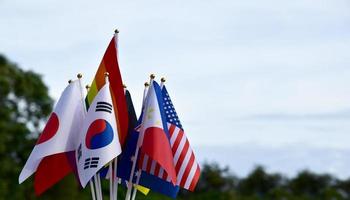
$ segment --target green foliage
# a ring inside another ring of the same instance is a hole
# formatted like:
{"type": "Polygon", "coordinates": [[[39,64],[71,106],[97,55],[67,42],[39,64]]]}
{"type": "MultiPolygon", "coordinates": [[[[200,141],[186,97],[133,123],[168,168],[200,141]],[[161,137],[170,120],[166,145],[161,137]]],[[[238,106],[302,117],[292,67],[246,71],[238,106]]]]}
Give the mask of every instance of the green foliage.
{"type": "Polygon", "coordinates": [[[272,192],[273,189],[277,188],[283,183],[283,179],[280,175],[276,174],[267,174],[264,169],[263,167],[259,166],[249,174],[247,178],[242,179],[239,184],[238,187],[239,192],[244,195],[252,195],[254,194],[260,197],[266,196],[268,193],[272,192]]]}
{"type": "Polygon", "coordinates": [[[0,155],[1,159],[0,172],[0,196],[12,199],[14,198],[19,199],[32,198],[33,194],[32,189],[28,182],[19,187],[18,182],[18,175],[28,156],[33,146],[34,141],[33,138],[38,136],[41,123],[51,111],[52,101],[48,94],[47,89],[40,76],[30,71],[23,71],[14,64],[9,62],[5,57],[0,55],[0,155]]]}
{"type": "MultiPolygon", "coordinates": [[[[34,196],[33,179],[28,179],[22,184],[18,185],[18,176],[32,149],[46,119],[52,108],[52,100],[48,94],[48,90],[39,75],[31,71],[24,71],[0,55],[0,156],[1,160],[0,169],[0,199],[40,199],[44,200],[75,199],[90,200],[91,196],[89,186],[85,190],[79,187],[74,176],[70,175],[39,197],[34,196]]],[[[205,163],[202,167],[200,179],[195,191],[191,192],[181,190],[177,199],[186,200],[265,200],[344,200],[350,198],[350,180],[339,180],[327,174],[320,175],[307,171],[300,172],[296,177],[289,179],[277,173],[268,173],[262,166],[257,166],[247,177],[240,179],[230,173],[228,167],[222,168],[216,164],[205,163]]],[[[142,200],[148,199],[159,200],[169,200],[171,199],[151,191],[149,195],[138,194],[137,199],[142,200]]],[[[102,181],[104,199],[109,199],[109,188],[108,181],[102,181]]],[[[121,185],[118,190],[118,197],[123,200],[127,191],[121,185]]]]}

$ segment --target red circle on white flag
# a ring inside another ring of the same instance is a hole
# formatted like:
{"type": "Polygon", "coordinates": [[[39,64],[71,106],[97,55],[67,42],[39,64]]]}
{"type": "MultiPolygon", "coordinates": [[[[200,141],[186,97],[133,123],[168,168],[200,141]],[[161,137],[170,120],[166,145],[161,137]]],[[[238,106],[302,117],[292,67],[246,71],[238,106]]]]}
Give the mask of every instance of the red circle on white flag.
{"type": "Polygon", "coordinates": [[[37,142],[37,144],[40,144],[47,141],[53,137],[57,132],[59,127],[59,120],[57,114],[53,112],[50,117],[44,129],[37,142]]]}

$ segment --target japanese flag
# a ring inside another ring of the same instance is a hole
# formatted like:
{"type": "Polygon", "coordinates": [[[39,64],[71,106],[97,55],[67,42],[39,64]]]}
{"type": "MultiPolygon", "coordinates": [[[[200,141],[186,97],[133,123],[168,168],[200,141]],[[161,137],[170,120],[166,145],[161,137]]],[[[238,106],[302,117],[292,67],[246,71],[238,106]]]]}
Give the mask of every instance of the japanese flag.
{"type": "Polygon", "coordinates": [[[105,165],[118,156],[121,152],[121,147],[119,142],[117,125],[108,81],[100,90],[94,99],[89,109],[82,128],[80,142],[76,151],[76,159],[79,177],[81,184],[84,188],[91,178],[105,165]]]}
{"type": "MultiPolygon", "coordinates": [[[[49,118],[45,127],[21,172],[19,178],[19,183],[21,183],[33,174],[38,168],[41,162],[45,157],[75,150],[77,145],[76,142],[79,137],[79,133],[84,116],[83,95],[83,90],[79,81],[77,80],[70,83],[65,89],[62,94],[49,118]]],[[[68,170],[64,173],[46,174],[47,177],[57,176],[57,174],[65,175],[70,171],[68,170]]],[[[67,166],[62,167],[64,165],[68,165],[68,161],[64,163],[57,163],[62,165],[60,169],[71,169],[67,166]]],[[[55,183],[63,177],[55,177],[55,183]]],[[[42,185],[49,184],[53,184],[51,183],[42,183],[42,185]]],[[[51,166],[47,166],[47,162],[45,162],[45,166],[49,167],[51,166]]]]}

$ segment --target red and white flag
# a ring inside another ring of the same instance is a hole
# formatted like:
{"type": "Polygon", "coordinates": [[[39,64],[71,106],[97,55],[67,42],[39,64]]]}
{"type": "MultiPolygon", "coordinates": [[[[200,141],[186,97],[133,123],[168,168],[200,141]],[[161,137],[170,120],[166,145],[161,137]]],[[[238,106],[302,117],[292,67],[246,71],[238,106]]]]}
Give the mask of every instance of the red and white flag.
{"type": "Polygon", "coordinates": [[[87,115],[84,121],[77,150],[75,155],[80,182],[84,188],[90,180],[98,171],[121,153],[121,148],[118,136],[118,132],[113,104],[108,81],[98,92],[89,108],[87,115]]]}
{"type": "Polygon", "coordinates": [[[173,156],[170,141],[170,136],[167,130],[167,126],[162,103],[162,96],[160,87],[156,81],[152,81],[150,88],[149,88],[145,102],[143,113],[142,122],[140,129],[140,137],[138,143],[140,147],[140,155],[139,168],[149,173],[151,169],[147,169],[144,167],[145,159],[146,158],[154,161],[154,165],[159,165],[163,170],[169,179],[169,182],[172,182],[174,186],[177,181],[177,177],[175,168],[173,160],[173,156]]]}
{"type": "MultiPolygon", "coordinates": [[[[163,109],[167,124],[170,138],[170,144],[171,146],[177,179],[176,185],[191,191],[195,189],[200,176],[200,170],[198,162],[196,161],[194,153],[186,136],[183,128],[175,109],[167,90],[164,85],[162,88],[162,95],[163,109]]],[[[143,155],[145,156],[141,156],[142,170],[156,176],[169,182],[172,179],[156,161],[151,159],[148,155],[143,155]]]]}
{"type": "Polygon", "coordinates": [[[36,177],[34,182],[36,193],[39,194],[60,180],[71,171],[70,165],[64,153],[67,152],[74,151],[77,145],[77,140],[79,136],[80,127],[84,117],[83,90],[78,80],[77,80],[70,83],[65,89],[62,94],[49,118],[45,127],[20,174],[19,179],[20,184],[34,173],[40,174],[39,178],[36,177]],[[50,174],[44,174],[48,171],[55,172],[50,174]],[[44,175],[48,177],[43,179],[44,175]]]}

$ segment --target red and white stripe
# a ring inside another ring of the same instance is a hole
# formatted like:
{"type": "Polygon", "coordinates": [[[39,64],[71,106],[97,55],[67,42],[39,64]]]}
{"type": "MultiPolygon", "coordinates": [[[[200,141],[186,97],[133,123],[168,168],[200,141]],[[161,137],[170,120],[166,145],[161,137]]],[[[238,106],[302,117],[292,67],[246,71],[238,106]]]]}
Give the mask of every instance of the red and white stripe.
{"type": "MultiPolygon", "coordinates": [[[[170,136],[170,140],[172,151],[174,158],[174,163],[177,176],[177,181],[176,185],[189,190],[193,191],[198,181],[200,174],[200,169],[198,163],[196,162],[194,154],[190,146],[187,138],[185,135],[183,130],[172,124],[168,123],[168,127],[170,136]]],[[[162,179],[166,180],[170,182],[170,178],[163,169],[160,165],[146,155],[141,155],[140,160],[142,164],[142,170],[153,175],[157,176],[162,179]]]]}

